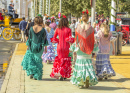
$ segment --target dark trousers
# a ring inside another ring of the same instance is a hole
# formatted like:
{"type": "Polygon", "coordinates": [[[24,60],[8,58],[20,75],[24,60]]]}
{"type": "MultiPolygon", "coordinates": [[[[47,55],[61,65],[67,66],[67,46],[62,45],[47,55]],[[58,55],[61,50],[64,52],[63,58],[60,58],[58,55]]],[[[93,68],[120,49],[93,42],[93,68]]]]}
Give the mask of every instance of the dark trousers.
{"type": "Polygon", "coordinates": [[[16,18],[18,18],[18,14],[16,14],[13,12],[9,12],[9,15],[13,16],[14,20],[16,18]]]}

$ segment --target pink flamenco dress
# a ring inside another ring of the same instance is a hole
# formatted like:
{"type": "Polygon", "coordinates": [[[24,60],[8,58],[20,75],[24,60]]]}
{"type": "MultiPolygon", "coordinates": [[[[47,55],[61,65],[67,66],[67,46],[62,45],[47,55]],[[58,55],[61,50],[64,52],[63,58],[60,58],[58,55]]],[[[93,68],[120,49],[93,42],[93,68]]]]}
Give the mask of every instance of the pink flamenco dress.
{"type": "Polygon", "coordinates": [[[71,57],[69,57],[69,52],[70,44],[68,43],[72,43],[74,42],[74,38],[72,38],[71,33],[71,29],[66,27],[65,27],[61,29],[57,28],[56,30],[53,38],[51,38],[51,41],[54,43],[58,43],[57,48],[57,52],[58,56],[55,57],[55,62],[54,60],[52,71],[50,75],[50,77],[58,79],[60,77],[66,78],[70,78],[71,74],[71,69],[72,71],[71,64],[71,57]],[[57,36],[59,36],[59,39],[57,39],[57,36]]]}

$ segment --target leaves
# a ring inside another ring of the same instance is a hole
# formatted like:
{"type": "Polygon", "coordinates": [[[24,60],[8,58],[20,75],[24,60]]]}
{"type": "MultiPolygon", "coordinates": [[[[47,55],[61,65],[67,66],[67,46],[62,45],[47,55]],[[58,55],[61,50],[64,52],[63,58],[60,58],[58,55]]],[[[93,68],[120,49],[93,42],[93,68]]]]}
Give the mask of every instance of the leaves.
{"type": "MultiPolygon", "coordinates": [[[[88,9],[89,11],[89,15],[91,15],[91,11],[90,0],[62,0],[62,15],[67,15],[65,16],[72,14],[72,16],[79,17],[81,16],[83,9],[88,9]]],[[[104,16],[109,16],[111,12],[111,0],[96,0],[96,11],[99,15],[104,14],[104,16]]],[[[130,0],[119,0],[119,5],[118,3],[117,6],[118,8],[119,6],[119,12],[126,12],[130,13],[130,0]]],[[[58,16],[58,14],[60,6],[60,0],[49,0],[51,1],[50,10],[51,10],[50,12],[51,16],[53,15],[58,16]]],[[[46,0],[44,0],[44,13],[47,13],[45,12],[46,10],[46,0]]],[[[118,0],[113,0],[117,2],[118,0]]]]}

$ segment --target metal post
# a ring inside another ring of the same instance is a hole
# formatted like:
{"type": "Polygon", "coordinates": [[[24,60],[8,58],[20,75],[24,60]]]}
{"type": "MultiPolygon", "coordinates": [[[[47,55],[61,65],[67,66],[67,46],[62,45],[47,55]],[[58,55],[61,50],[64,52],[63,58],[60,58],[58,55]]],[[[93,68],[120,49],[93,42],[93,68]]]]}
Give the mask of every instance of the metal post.
{"type": "Polygon", "coordinates": [[[95,12],[96,0],[92,0],[92,4],[91,13],[91,27],[93,24],[94,21],[95,23],[95,12]]]}
{"type": "Polygon", "coordinates": [[[35,16],[36,16],[38,12],[37,11],[37,6],[38,8],[37,3],[38,3],[37,0],[36,1],[36,5],[35,9],[36,7],[35,12],[36,10],[35,16]]]}
{"type": "Polygon", "coordinates": [[[62,12],[62,0],[60,0],[60,12],[62,12]]]}
{"type": "Polygon", "coordinates": [[[43,12],[43,0],[40,0],[39,5],[39,14],[41,14],[42,16],[43,12]]]}
{"type": "Polygon", "coordinates": [[[116,9],[116,4],[114,0],[112,0],[111,5],[112,9],[111,7],[111,20],[112,24],[110,26],[110,31],[115,31],[115,25],[112,23],[115,23],[115,16],[114,18],[115,14],[115,10],[113,9],[116,9]]]}
{"type": "Polygon", "coordinates": [[[34,17],[35,15],[35,0],[34,1],[33,5],[34,3],[34,17]]]}
{"type": "Polygon", "coordinates": [[[43,16],[44,14],[44,0],[43,1],[43,16]]]}
{"type": "Polygon", "coordinates": [[[50,16],[50,0],[49,1],[49,10],[48,13],[49,11],[48,15],[50,16]]]}
{"type": "Polygon", "coordinates": [[[48,14],[48,0],[46,0],[46,14],[48,14]]]}

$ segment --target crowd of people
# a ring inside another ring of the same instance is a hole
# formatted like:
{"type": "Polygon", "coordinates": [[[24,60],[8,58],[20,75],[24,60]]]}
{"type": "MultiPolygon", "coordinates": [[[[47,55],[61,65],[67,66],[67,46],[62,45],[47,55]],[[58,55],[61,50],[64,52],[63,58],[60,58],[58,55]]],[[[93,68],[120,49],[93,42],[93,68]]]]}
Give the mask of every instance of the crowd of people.
{"type": "MultiPolygon", "coordinates": [[[[21,32],[24,31],[26,36],[26,44],[28,47],[25,55],[22,62],[23,70],[26,70],[27,75],[30,76],[30,79],[40,80],[42,79],[43,69],[43,62],[48,63],[53,63],[52,73],[51,71],[50,76],[52,78],[60,79],[62,81],[66,79],[71,77],[71,78],[70,82],[75,85],[80,87],[81,88],[85,87],[87,88],[90,86],[98,84],[98,80],[107,79],[112,76],[116,75],[111,65],[109,57],[110,48],[110,44],[112,44],[113,50],[113,55],[114,53],[114,42],[116,38],[112,36],[112,34],[109,29],[108,23],[108,19],[104,20],[104,16],[103,15],[99,16],[96,16],[96,23],[95,21],[96,26],[91,26],[89,20],[89,15],[88,10],[82,12],[82,18],[79,18],[77,23],[74,19],[69,25],[69,22],[66,16],[64,14],[63,16],[59,21],[55,21],[55,17],[47,18],[43,23],[43,18],[40,14],[32,21],[34,22],[28,21],[30,22],[25,22],[25,17],[20,23],[19,27],[21,30],[21,32]],[[93,59],[96,54],[96,60],[95,65],[93,59]],[[74,62],[74,69],[72,66],[72,59],[74,62]],[[97,24],[98,26],[98,31],[97,28],[97,24]]],[[[21,40],[24,42],[24,35],[21,40]]]]}

